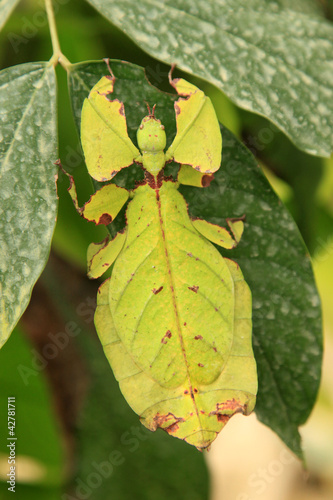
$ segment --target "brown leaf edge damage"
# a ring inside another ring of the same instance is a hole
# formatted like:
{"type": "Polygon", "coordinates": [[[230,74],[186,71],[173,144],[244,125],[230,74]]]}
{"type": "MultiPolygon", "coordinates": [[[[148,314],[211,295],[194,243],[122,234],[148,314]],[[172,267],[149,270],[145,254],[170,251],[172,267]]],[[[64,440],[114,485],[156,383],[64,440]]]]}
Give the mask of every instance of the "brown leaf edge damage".
{"type": "Polygon", "coordinates": [[[169,413],[165,415],[161,415],[160,413],[157,413],[154,418],[154,430],[158,429],[156,428],[161,428],[169,434],[171,434],[175,432],[179,429],[179,422],[183,422],[185,420],[184,419],[180,417],[176,417],[173,413],[169,412],[169,413]],[[171,421],[170,425],[169,421],[171,421]]]}
{"type": "Polygon", "coordinates": [[[224,402],[216,404],[216,410],[209,413],[209,417],[210,416],[216,415],[218,421],[222,422],[226,424],[229,420],[234,414],[238,413],[247,414],[247,405],[242,405],[240,402],[233,398],[224,402]]]}

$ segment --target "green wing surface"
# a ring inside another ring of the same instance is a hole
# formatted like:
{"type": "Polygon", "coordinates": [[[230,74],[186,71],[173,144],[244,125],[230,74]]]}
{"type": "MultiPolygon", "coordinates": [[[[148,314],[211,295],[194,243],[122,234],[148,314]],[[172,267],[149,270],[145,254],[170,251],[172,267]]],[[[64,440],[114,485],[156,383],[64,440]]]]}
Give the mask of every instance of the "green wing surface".
{"type": "Polygon", "coordinates": [[[134,145],[128,136],[124,105],[121,101],[111,99],[113,90],[114,81],[114,77],[109,76],[105,76],[94,86],[89,95],[85,100],[83,105],[81,117],[81,141],[87,167],[89,174],[98,181],[106,181],[111,179],[123,168],[125,168],[132,164],[135,158],[140,156],[139,150],[134,145]]]}
{"type": "Polygon", "coordinates": [[[180,96],[175,105],[177,132],[176,137],[166,153],[167,160],[172,159],[178,163],[191,165],[195,169],[202,173],[212,173],[218,170],[221,164],[222,138],[219,125],[214,108],[209,98],[198,88],[183,79],[175,79],[169,81],[180,96]]]}

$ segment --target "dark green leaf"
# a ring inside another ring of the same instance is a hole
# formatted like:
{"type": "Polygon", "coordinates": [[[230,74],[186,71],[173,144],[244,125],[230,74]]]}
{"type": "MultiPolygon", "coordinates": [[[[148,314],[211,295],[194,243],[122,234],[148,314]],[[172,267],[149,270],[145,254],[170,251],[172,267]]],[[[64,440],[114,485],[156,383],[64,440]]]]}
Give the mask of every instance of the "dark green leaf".
{"type": "Polygon", "coordinates": [[[288,209],[290,209],[305,242],[311,254],[317,244],[318,234],[317,190],[323,174],[324,159],[308,155],[296,148],[278,129],[261,117],[247,113],[243,113],[243,136],[249,147],[253,147],[254,154],[280,178],[287,182],[293,191],[293,196],[288,205],[288,209]]]}
{"type": "Polygon", "coordinates": [[[0,74],[0,198],[1,202],[0,215],[0,290],[1,294],[0,311],[0,346],[5,342],[29,302],[32,288],[45,266],[55,223],[57,205],[56,178],[57,169],[53,163],[57,159],[56,98],[55,76],[53,67],[45,63],[30,63],[5,69],[0,74]]]}

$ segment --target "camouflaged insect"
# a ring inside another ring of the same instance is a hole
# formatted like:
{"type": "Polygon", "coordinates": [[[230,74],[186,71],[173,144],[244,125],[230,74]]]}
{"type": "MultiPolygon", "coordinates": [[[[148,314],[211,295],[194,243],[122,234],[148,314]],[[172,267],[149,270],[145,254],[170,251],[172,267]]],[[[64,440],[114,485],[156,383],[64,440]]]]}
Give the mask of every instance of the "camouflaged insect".
{"type": "Polygon", "coordinates": [[[193,220],[189,217],[185,200],[177,189],[180,183],[200,187],[207,185],[221,164],[222,140],[219,125],[210,99],[199,89],[183,79],[169,79],[179,96],[175,104],[177,133],[169,149],[165,153],[166,137],[164,127],[155,115],[154,107],[143,119],[137,133],[138,150],[128,136],[124,104],[111,96],[116,80],[112,73],[95,84],[83,106],[81,122],[81,139],[89,174],[98,181],[109,181],[122,169],[136,162],[145,168],[145,181],[130,192],[112,183],[104,186],[92,196],[82,209],[78,207],[75,187],[72,181],[69,191],[80,214],[96,223],[109,224],[131,197],[126,211],[127,227],[110,241],[90,245],[88,252],[89,277],[100,277],[113,263],[112,275],[99,287],[95,322],[96,328],[105,352],[125,398],[145,426],[152,430],[160,428],[200,449],[207,448],[234,413],[248,414],[254,409],[257,386],[256,366],[251,346],[251,293],[237,264],[221,255],[212,243],[227,249],[234,248],[241,239],[244,225],[241,219],[227,219],[229,230],[199,219],[193,220]],[[164,178],[163,168],[170,159],[180,164],[177,182],[164,178]]]}

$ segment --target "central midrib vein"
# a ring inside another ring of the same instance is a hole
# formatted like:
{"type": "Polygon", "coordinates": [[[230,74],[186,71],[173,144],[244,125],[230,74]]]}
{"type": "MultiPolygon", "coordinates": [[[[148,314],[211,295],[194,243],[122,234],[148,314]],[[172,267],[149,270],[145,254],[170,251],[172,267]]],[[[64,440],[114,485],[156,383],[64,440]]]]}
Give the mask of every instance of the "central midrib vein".
{"type": "Polygon", "coordinates": [[[171,267],[170,259],[165,235],[164,224],[161,209],[161,202],[159,193],[159,189],[155,189],[156,196],[156,200],[158,209],[160,225],[161,232],[164,249],[164,253],[165,257],[169,280],[169,285],[171,292],[172,299],[175,316],[176,318],[178,334],[186,368],[187,374],[188,383],[191,397],[200,426],[201,430],[203,430],[199,413],[196,403],[191,379],[190,375],[184,342],[181,330],[180,320],[176,301],[174,283],[171,267]]]}

